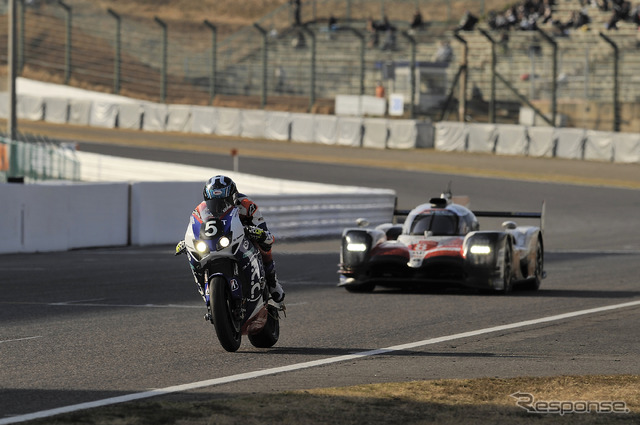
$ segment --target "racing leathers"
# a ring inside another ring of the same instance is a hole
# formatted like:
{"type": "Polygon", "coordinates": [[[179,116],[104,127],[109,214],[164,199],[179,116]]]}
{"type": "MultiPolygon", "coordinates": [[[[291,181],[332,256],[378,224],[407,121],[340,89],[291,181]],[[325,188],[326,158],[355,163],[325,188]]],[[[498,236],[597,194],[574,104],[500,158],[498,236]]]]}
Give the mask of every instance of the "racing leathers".
{"type": "MultiPolygon", "coordinates": [[[[285,294],[283,289],[279,282],[276,274],[275,265],[272,254],[271,248],[275,240],[273,234],[269,231],[265,221],[256,203],[244,194],[238,193],[235,203],[238,208],[240,218],[247,232],[249,238],[255,241],[260,252],[265,270],[265,276],[267,285],[274,301],[279,302],[283,301],[285,294]]],[[[209,210],[205,201],[202,201],[194,210],[192,214],[197,221],[204,222],[214,216],[209,210]]],[[[191,266],[192,272],[201,292],[204,287],[204,276],[191,266]]]]}

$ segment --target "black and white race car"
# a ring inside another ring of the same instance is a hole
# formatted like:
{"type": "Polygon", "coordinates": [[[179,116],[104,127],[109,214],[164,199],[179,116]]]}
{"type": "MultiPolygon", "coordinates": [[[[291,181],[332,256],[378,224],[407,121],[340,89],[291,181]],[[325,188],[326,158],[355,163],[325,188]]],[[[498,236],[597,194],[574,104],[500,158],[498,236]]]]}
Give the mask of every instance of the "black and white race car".
{"type": "Polygon", "coordinates": [[[544,270],[544,245],[543,241],[544,201],[540,212],[473,211],[457,202],[449,191],[408,211],[396,210],[394,219],[398,216],[406,217],[403,224],[386,223],[370,229],[366,220],[359,220],[358,227],[345,229],[342,235],[339,270],[340,281],[338,285],[352,292],[372,292],[376,286],[395,287],[461,286],[508,294],[516,284],[531,290],[537,290],[546,274],[544,270]],[[502,230],[479,231],[478,217],[503,217],[511,219],[540,219],[540,226],[520,226],[510,220],[502,223],[502,230]]]}

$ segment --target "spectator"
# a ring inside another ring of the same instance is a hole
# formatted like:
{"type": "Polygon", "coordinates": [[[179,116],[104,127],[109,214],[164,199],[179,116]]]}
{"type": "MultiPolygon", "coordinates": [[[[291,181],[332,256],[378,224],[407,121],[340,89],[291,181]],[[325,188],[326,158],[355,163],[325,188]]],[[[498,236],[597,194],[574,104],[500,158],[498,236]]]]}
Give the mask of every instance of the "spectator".
{"type": "Polygon", "coordinates": [[[413,31],[418,30],[422,28],[424,23],[423,20],[422,15],[419,9],[420,8],[416,8],[410,27],[413,31]]]}
{"type": "Polygon", "coordinates": [[[605,24],[605,28],[609,30],[613,29],[617,29],[617,23],[622,20],[628,20],[631,10],[631,5],[629,1],[623,0],[612,0],[612,6],[613,12],[609,21],[605,24]]]}
{"type": "Polygon", "coordinates": [[[375,92],[375,96],[378,98],[385,98],[385,90],[384,86],[381,81],[378,81],[376,87],[375,92]]]}
{"type": "Polygon", "coordinates": [[[437,50],[432,57],[432,62],[445,62],[447,63],[452,61],[453,57],[453,51],[448,41],[440,41],[439,46],[437,50]]]}
{"type": "Polygon", "coordinates": [[[473,30],[479,19],[471,13],[468,9],[464,14],[460,21],[459,25],[457,26],[456,31],[469,31],[473,30]]]}
{"type": "Polygon", "coordinates": [[[387,16],[385,15],[382,23],[379,27],[379,30],[384,32],[385,35],[383,45],[381,46],[381,50],[394,50],[396,42],[396,28],[390,22],[387,16]]]}
{"type": "Polygon", "coordinates": [[[368,42],[369,47],[377,47],[379,44],[379,32],[380,28],[379,24],[370,17],[367,22],[367,31],[369,34],[369,44],[368,42]]]}

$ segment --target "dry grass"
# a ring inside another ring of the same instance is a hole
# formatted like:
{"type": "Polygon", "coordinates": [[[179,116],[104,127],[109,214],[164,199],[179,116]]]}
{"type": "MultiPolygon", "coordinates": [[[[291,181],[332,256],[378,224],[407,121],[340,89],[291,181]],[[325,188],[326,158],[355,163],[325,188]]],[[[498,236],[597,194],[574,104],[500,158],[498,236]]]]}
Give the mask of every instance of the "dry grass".
{"type": "Polygon", "coordinates": [[[108,407],[50,419],[37,423],[58,424],[80,423],[89,425],[122,424],[134,425],[159,424],[201,425],[208,424],[279,424],[288,425],[309,424],[357,424],[370,423],[396,425],[419,424],[506,424],[515,425],[538,424],[582,424],[640,423],[640,376],[620,375],[616,376],[600,376],[491,379],[422,381],[320,389],[234,397],[218,398],[209,401],[187,402],[148,401],[108,407]],[[516,399],[510,395],[517,392],[531,393],[537,401],[620,401],[625,403],[630,413],[588,413],[540,414],[530,413],[516,405],[516,399]]]}

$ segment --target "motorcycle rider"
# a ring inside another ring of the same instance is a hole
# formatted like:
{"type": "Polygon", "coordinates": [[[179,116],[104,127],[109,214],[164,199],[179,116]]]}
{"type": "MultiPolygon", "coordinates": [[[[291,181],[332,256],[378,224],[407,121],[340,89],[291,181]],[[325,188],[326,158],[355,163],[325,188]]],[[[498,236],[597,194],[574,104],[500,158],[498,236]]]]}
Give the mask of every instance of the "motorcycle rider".
{"type": "MultiPolygon", "coordinates": [[[[194,210],[192,214],[201,222],[207,221],[210,217],[220,215],[233,206],[238,207],[240,218],[250,239],[256,242],[262,257],[265,270],[266,280],[272,299],[276,302],[283,302],[285,295],[284,291],[278,280],[275,269],[275,263],[272,256],[271,248],[275,240],[273,234],[269,231],[266,223],[256,203],[244,194],[238,192],[235,182],[229,177],[222,175],[218,175],[209,179],[204,186],[203,194],[204,200],[194,210]]],[[[194,277],[200,288],[204,288],[204,276],[192,267],[194,277]]],[[[177,252],[182,249],[181,243],[176,248],[177,252]]]]}

